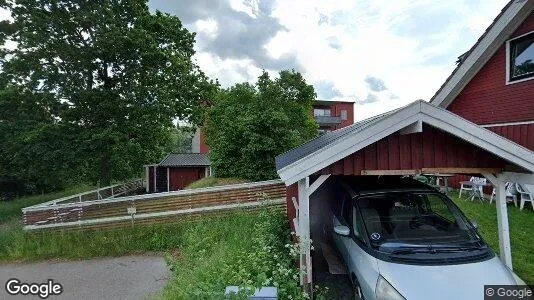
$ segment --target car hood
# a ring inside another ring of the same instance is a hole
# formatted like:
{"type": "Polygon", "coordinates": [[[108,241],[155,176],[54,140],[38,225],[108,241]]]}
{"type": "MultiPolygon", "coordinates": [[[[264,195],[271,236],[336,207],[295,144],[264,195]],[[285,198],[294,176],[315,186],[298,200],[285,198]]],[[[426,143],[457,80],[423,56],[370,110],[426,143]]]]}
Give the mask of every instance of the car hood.
{"type": "Polygon", "coordinates": [[[399,292],[408,300],[427,299],[484,299],[484,285],[515,285],[516,283],[511,271],[495,256],[492,259],[480,262],[454,265],[434,265],[430,266],[402,264],[382,261],[379,260],[378,265],[380,274],[399,292]]]}

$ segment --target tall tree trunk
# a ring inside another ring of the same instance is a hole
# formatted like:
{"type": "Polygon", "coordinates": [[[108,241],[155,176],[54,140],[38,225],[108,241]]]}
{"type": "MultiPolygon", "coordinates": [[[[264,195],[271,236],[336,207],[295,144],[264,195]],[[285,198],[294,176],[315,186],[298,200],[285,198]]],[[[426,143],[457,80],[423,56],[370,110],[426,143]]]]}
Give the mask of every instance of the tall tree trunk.
{"type": "Polygon", "coordinates": [[[112,176],[111,175],[111,168],[110,164],[111,164],[110,160],[111,160],[109,151],[104,151],[104,152],[101,158],[100,165],[100,185],[103,186],[108,186],[111,184],[111,180],[112,176]]]}

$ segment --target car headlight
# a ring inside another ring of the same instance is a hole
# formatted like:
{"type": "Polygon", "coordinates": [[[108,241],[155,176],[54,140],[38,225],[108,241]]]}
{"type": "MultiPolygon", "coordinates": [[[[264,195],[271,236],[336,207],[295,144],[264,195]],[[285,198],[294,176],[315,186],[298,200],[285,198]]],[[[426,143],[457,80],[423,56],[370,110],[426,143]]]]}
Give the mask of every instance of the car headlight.
{"type": "Polygon", "coordinates": [[[376,298],[378,300],[406,300],[392,285],[381,276],[379,276],[377,283],[375,292],[376,298]]]}

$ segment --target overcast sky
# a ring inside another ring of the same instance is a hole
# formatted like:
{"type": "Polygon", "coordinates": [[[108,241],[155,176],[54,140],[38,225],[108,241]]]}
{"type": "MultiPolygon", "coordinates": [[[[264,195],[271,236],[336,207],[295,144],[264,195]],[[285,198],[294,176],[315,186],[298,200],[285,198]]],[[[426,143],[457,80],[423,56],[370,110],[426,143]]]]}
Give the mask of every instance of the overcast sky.
{"type": "Polygon", "coordinates": [[[335,100],[337,99],[356,101],[355,118],[362,119],[404,105],[417,99],[429,100],[453,69],[458,56],[468,50],[505,5],[508,0],[449,0],[445,1],[425,0],[251,0],[199,0],[191,1],[149,0],[151,10],[157,9],[178,16],[189,30],[197,32],[196,59],[201,68],[212,78],[218,78],[224,88],[239,82],[254,81],[264,68],[274,75],[278,70],[292,68],[302,73],[308,82],[314,85],[319,99],[335,100]]]}

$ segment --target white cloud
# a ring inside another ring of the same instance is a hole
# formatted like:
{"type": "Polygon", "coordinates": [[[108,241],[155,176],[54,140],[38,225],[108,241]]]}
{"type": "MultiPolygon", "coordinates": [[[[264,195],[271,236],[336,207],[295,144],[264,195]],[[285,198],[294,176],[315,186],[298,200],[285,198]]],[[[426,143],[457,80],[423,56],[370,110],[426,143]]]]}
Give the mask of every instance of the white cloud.
{"type": "Polygon", "coordinates": [[[202,20],[199,20],[195,22],[195,31],[203,33],[210,38],[214,38],[217,35],[218,31],[218,24],[216,20],[212,19],[206,19],[202,20]]]}
{"type": "Polygon", "coordinates": [[[273,13],[288,30],[277,34],[268,45],[269,54],[276,56],[285,53],[296,53],[296,57],[304,68],[303,72],[308,80],[314,83],[324,81],[328,81],[348,99],[354,99],[365,104],[358,105],[355,114],[356,119],[362,119],[406,104],[420,98],[429,100],[455,66],[456,57],[468,49],[491,22],[505,4],[505,0],[485,1],[476,5],[469,1],[398,0],[394,1],[380,0],[334,2],[325,0],[320,1],[293,0],[295,1],[280,1],[273,13]],[[376,77],[384,81],[387,91],[372,94],[378,101],[367,101],[370,91],[364,80],[369,76],[376,77]],[[332,48],[329,43],[334,38],[337,46],[332,48]],[[426,14],[430,19],[420,17],[426,14]],[[478,6],[485,6],[481,11],[478,6]]]}
{"type": "Polygon", "coordinates": [[[261,69],[255,67],[253,63],[249,60],[226,59],[222,59],[207,52],[197,52],[195,58],[197,62],[210,78],[218,78],[220,85],[225,88],[229,87],[237,83],[249,81],[261,75],[261,69]]]}
{"type": "Polygon", "coordinates": [[[218,78],[224,87],[243,81],[254,81],[264,67],[275,73],[277,68],[288,68],[297,67],[307,80],[321,90],[321,94],[334,99],[354,100],[358,103],[354,118],[358,120],[402,106],[417,99],[429,100],[454,68],[457,57],[469,49],[506,4],[507,0],[450,0],[446,1],[424,0],[243,0],[197,1],[193,7],[184,7],[161,0],[150,1],[175,12],[183,20],[195,20],[185,25],[198,32],[196,49],[199,64],[210,76],[218,78]],[[383,83],[385,89],[375,90],[365,81],[371,77],[383,83]]]}

